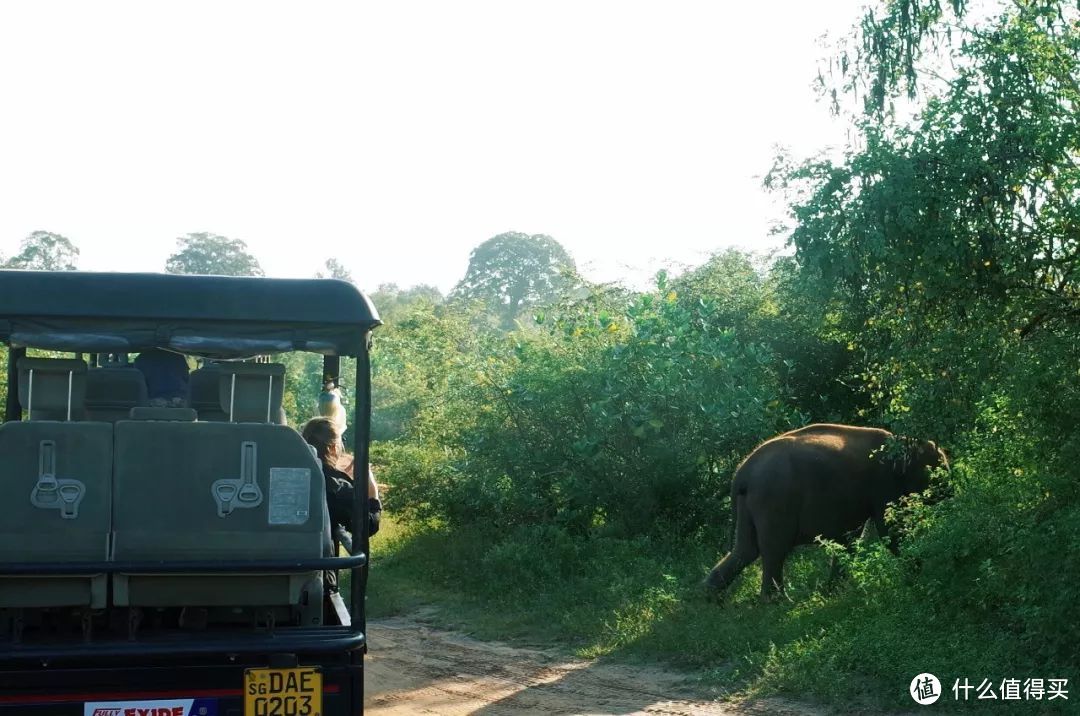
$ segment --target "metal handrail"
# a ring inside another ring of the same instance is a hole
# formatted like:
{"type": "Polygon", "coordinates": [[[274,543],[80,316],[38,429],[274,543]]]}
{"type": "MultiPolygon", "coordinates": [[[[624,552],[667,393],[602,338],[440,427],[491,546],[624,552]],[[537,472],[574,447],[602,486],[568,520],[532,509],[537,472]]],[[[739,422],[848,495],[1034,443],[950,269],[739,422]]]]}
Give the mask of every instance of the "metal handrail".
{"type": "Polygon", "coordinates": [[[304,559],[246,560],[133,561],[65,562],[43,563],[0,563],[0,576],[36,576],[107,574],[163,574],[286,573],[302,571],[340,570],[366,566],[368,556],[362,552],[348,557],[304,559]]]}

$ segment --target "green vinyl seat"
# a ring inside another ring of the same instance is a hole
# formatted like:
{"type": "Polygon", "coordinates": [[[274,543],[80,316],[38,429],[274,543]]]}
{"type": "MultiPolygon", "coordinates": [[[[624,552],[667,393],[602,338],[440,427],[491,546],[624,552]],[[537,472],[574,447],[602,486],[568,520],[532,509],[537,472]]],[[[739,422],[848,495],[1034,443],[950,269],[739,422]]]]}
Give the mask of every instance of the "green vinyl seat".
{"type": "Polygon", "coordinates": [[[31,358],[24,357],[17,360],[19,404],[27,411],[28,420],[82,420],[85,416],[85,404],[87,365],[83,360],[75,359],[31,358]]]}
{"type": "Polygon", "coordinates": [[[88,369],[86,376],[85,406],[88,419],[92,420],[112,422],[127,418],[133,408],[145,406],[149,403],[147,389],[142,372],[135,368],[124,366],[108,366],[88,369]]]}
{"type": "MultiPolygon", "coordinates": [[[[132,420],[115,423],[113,557],[115,561],[160,561],[302,559],[330,556],[328,518],[325,502],[325,487],[319,463],[299,434],[290,428],[271,424],[132,420]]],[[[116,574],[113,583],[113,600],[117,606],[167,607],[171,606],[240,607],[322,605],[321,573],[314,571],[299,571],[287,574],[116,574]]]]}
{"type": "Polygon", "coordinates": [[[282,408],[285,366],[279,363],[224,362],[217,365],[219,380],[219,399],[221,408],[230,422],[246,422],[286,424],[282,408]]]}
{"type": "Polygon", "coordinates": [[[190,373],[189,382],[188,405],[197,412],[198,420],[203,421],[223,422],[228,421],[228,414],[222,410],[219,389],[221,374],[217,364],[210,363],[190,373]]]}
{"type": "MultiPolygon", "coordinates": [[[[109,423],[42,419],[82,413],[82,404],[69,403],[69,395],[78,400],[84,389],[85,364],[75,361],[59,361],[51,366],[46,358],[20,361],[20,392],[33,402],[27,403],[32,420],[8,422],[0,425],[0,502],[3,518],[0,522],[0,562],[15,564],[71,562],[103,562],[108,558],[111,506],[113,429],[109,423]]],[[[108,582],[104,574],[90,572],[82,575],[0,577],[0,608],[73,607],[105,608],[108,582]]]]}

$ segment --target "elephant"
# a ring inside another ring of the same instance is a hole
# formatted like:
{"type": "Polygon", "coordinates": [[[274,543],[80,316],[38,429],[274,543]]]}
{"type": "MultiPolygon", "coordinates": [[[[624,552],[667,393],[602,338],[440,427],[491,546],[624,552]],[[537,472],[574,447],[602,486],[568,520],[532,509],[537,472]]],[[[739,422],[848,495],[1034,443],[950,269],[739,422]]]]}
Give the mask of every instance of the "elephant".
{"type": "Polygon", "coordinates": [[[895,541],[889,537],[884,520],[886,505],[905,495],[927,489],[931,470],[940,466],[948,468],[947,456],[931,441],[896,437],[883,429],[834,424],[815,424],[779,435],[761,444],[742,461],[734,475],[731,487],[733,537],[731,551],[711,571],[704,584],[716,596],[760,555],[763,567],[761,597],[766,600],[783,588],[782,568],[787,557],[797,545],[812,543],[819,537],[847,543],[848,536],[871,519],[892,552],[896,553],[895,541]]]}

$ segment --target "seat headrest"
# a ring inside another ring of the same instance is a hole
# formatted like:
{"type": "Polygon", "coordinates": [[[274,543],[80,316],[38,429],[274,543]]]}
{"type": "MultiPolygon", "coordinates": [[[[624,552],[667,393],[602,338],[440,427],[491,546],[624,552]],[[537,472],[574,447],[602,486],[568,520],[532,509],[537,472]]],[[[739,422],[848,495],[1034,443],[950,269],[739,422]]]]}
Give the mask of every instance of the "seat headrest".
{"type": "Polygon", "coordinates": [[[190,372],[188,402],[189,406],[198,410],[209,408],[216,410],[220,409],[220,397],[219,386],[221,373],[217,364],[209,364],[190,372]]]}
{"type": "Polygon", "coordinates": [[[20,404],[27,410],[29,420],[82,420],[85,415],[85,399],[87,366],[84,360],[72,359],[24,358],[17,360],[18,375],[18,392],[20,404]]]}
{"type": "Polygon", "coordinates": [[[282,423],[282,403],[285,368],[284,364],[252,363],[227,363],[216,366],[219,376],[219,398],[221,409],[234,422],[282,423]]]}
{"type": "Polygon", "coordinates": [[[146,404],[148,399],[146,383],[141,371],[132,367],[116,366],[89,369],[86,375],[86,405],[92,408],[129,408],[146,404]]]}

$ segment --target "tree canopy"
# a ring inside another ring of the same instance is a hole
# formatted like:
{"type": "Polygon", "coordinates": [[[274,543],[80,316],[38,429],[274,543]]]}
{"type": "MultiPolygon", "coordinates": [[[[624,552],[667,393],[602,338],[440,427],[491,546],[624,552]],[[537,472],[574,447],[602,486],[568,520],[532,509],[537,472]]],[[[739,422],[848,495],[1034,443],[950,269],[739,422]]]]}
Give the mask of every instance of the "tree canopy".
{"type": "Polygon", "coordinates": [[[4,262],[0,262],[4,268],[35,270],[76,270],[80,251],[70,240],[60,234],[44,231],[34,231],[22,241],[19,253],[4,262]]]}
{"type": "Polygon", "coordinates": [[[384,323],[391,326],[404,318],[407,314],[420,305],[437,305],[443,303],[444,297],[437,287],[426,284],[420,284],[403,289],[394,283],[382,283],[369,295],[384,323]]]}
{"type": "Polygon", "coordinates": [[[258,261],[249,251],[244,241],[204,232],[190,234],[177,240],[177,251],[166,260],[165,270],[170,273],[233,276],[263,276],[264,272],[258,261]]]}
{"type": "MultiPolygon", "coordinates": [[[[863,145],[840,162],[816,161],[776,170],[771,179],[790,192],[795,226],[791,234],[806,289],[833,304],[857,351],[866,351],[867,369],[862,378],[894,418],[932,397],[953,422],[962,423],[988,379],[1037,335],[1049,342],[1075,340],[1080,320],[1080,39],[1077,10],[1051,3],[1020,1],[1002,10],[997,17],[951,29],[965,38],[953,55],[953,75],[935,92],[928,85],[915,121],[905,122],[874,113],[860,121],[863,145]]],[[[943,36],[946,28],[934,3],[904,22],[902,9],[912,12],[920,3],[907,0],[887,5],[880,22],[863,26],[873,40],[886,27],[905,33],[902,39],[886,32],[877,49],[875,74],[882,93],[898,90],[901,77],[909,84],[918,81],[914,68],[894,77],[889,68],[918,56],[919,42],[943,36]]]]}
{"type": "Polygon", "coordinates": [[[497,317],[503,329],[509,329],[524,310],[555,302],[577,280],[575,263],[563,247],[551,237],[543,234],[530,235],[518,232],[508,232],[496,236],[482,243],[472,251],[466,274],[450,293],[450,298],[481,302],[497,317]]]}
{"type": "Polygon", "coordinates": [[[336,258],[331,257],[326,260],[324,264],[324,268],[316,273],[316,278],[327,278],[343,280],[351,283],[355,283],[352,273],[336,258]]]}

